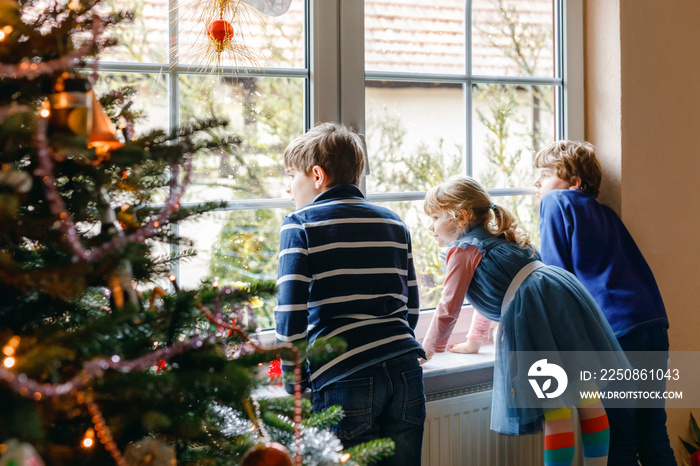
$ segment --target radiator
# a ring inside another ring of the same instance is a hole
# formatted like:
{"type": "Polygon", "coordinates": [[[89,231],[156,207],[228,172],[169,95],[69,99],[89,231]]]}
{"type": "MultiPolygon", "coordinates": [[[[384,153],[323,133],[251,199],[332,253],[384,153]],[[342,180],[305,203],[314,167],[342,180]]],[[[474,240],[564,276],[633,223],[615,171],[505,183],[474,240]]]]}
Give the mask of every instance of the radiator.
{"type": "Polygon", "coordinates": [[[492,390],[473,393],[461,394],[428,402],[426,406],[427,413],[422,450],[422,466],[542,466],[544,462],[543,447],[543,433],[520,436],[511,436],[495,433],[489,429],[492,390]]]}

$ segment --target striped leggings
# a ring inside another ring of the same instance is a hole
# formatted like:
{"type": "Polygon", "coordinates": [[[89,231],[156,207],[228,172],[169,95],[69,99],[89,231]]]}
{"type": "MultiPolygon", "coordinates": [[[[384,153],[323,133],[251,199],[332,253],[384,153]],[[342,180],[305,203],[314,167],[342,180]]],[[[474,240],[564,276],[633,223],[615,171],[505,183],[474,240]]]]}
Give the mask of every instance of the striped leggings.
{"type": "MultiPolygon", "coordinates": [[[[600,399],[586,400],[580,405],[575,408],[578,412],[581,434],[581,441],[583,448],[584,462],[585,466],[606,466],[610,439],[608,419],[600,399]]],[[[545,466],[571,466],[574,458],[575,448],[575,438],[571,407],[545,411],[545,466]]]]}

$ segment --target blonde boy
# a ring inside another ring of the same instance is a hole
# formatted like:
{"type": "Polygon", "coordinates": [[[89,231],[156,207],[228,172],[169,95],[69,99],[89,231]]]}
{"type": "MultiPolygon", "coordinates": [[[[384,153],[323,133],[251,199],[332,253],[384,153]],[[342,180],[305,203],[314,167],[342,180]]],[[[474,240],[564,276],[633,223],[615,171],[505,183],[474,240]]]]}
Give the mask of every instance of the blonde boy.
{"type": "MultiPolygon", "coordinates": [[[[399,217],[391,211],[367,201],[357,186],[363,171],[365,154],[361,137],[337,123],[322,123],[290,143],[285,152],[285,166],[290,178],[287,189],[297,209],[285,217],[281,230],[278,277],[278,305],[275,311],[277,337],[279,341],[296,343],[306,341],[312,346],[322,337],[340,337],[347,342],[347,350],[328,361],[309,363],[303,369],[304,385],[311,388],[314,411],[320,411],[333,405],[341,405],[346,415],[334,428],[345,447],[388,436],[396,443],[395,455],[380,464],[419,465],[425,412],[422,372],[418,359],[426,356],[413,333],[418,318],[419,302],[409,231],[399,217]]],[[[283,360],[283,371],[290,372],[293,366],[283,360]]]]}

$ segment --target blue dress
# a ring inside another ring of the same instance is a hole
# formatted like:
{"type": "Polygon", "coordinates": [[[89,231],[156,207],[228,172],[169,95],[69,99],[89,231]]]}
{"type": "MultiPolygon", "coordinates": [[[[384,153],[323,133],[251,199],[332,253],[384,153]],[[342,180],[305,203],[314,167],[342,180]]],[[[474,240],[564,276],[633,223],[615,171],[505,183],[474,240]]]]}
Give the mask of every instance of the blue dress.
{"type": "Polygon", "coordinates": [[[609,324],[592,297],[574,275],[556,266],[544,266],[535,270],[522,282],[508,307],[502,312],[503,298],[514,277],[526,264],[540,260],[539,253],[492,235],[481,224],[471,224],[464,235],[449,245],[464,248],[473,245],[479,249],[482,258],[475,271],[466,296],[475,309],[489,319],[500,322],[496,337],[496,354],[494,372],[491,430],[512,435],[535,432],[541,429],[544,408],[573,407],[578,401],[578,389],[592,389],[591,381],[583,382],[577,380],[578,368],[566,368],[576,372],[570,376],[566,394],[533,407],[531,399],[536,399],[528,373],[532,365],[533,352],[548,355],[549,359],[571,360],[567,355],[585,352],[587,367],[630,367],[609,324]],[[591,354],[600,360],[591,361],[591,354]]]}

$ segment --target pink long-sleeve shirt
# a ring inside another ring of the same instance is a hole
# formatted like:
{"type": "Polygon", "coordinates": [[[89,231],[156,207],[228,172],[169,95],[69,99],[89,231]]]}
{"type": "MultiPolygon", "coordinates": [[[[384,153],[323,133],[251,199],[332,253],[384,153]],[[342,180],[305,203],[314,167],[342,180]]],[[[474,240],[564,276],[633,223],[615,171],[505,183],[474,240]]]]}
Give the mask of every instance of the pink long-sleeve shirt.
{"type": "MultiPolygon", "coordinates": [[[[446,258],[446,276],[443,287],[443,292],[432,320],[422,344],[426,351],[435,353],[444,352],[464,302],[465,297],[475,271],[481,259],[482,255],[476,246],[467,246],[466,248],[452,247],[448,252],[446,258]]],[[[482,343],[487,343],[489,339],[489,330],[497,324],[478,313],[474,311],[468,337],[474,341],[482,343]]]]}

